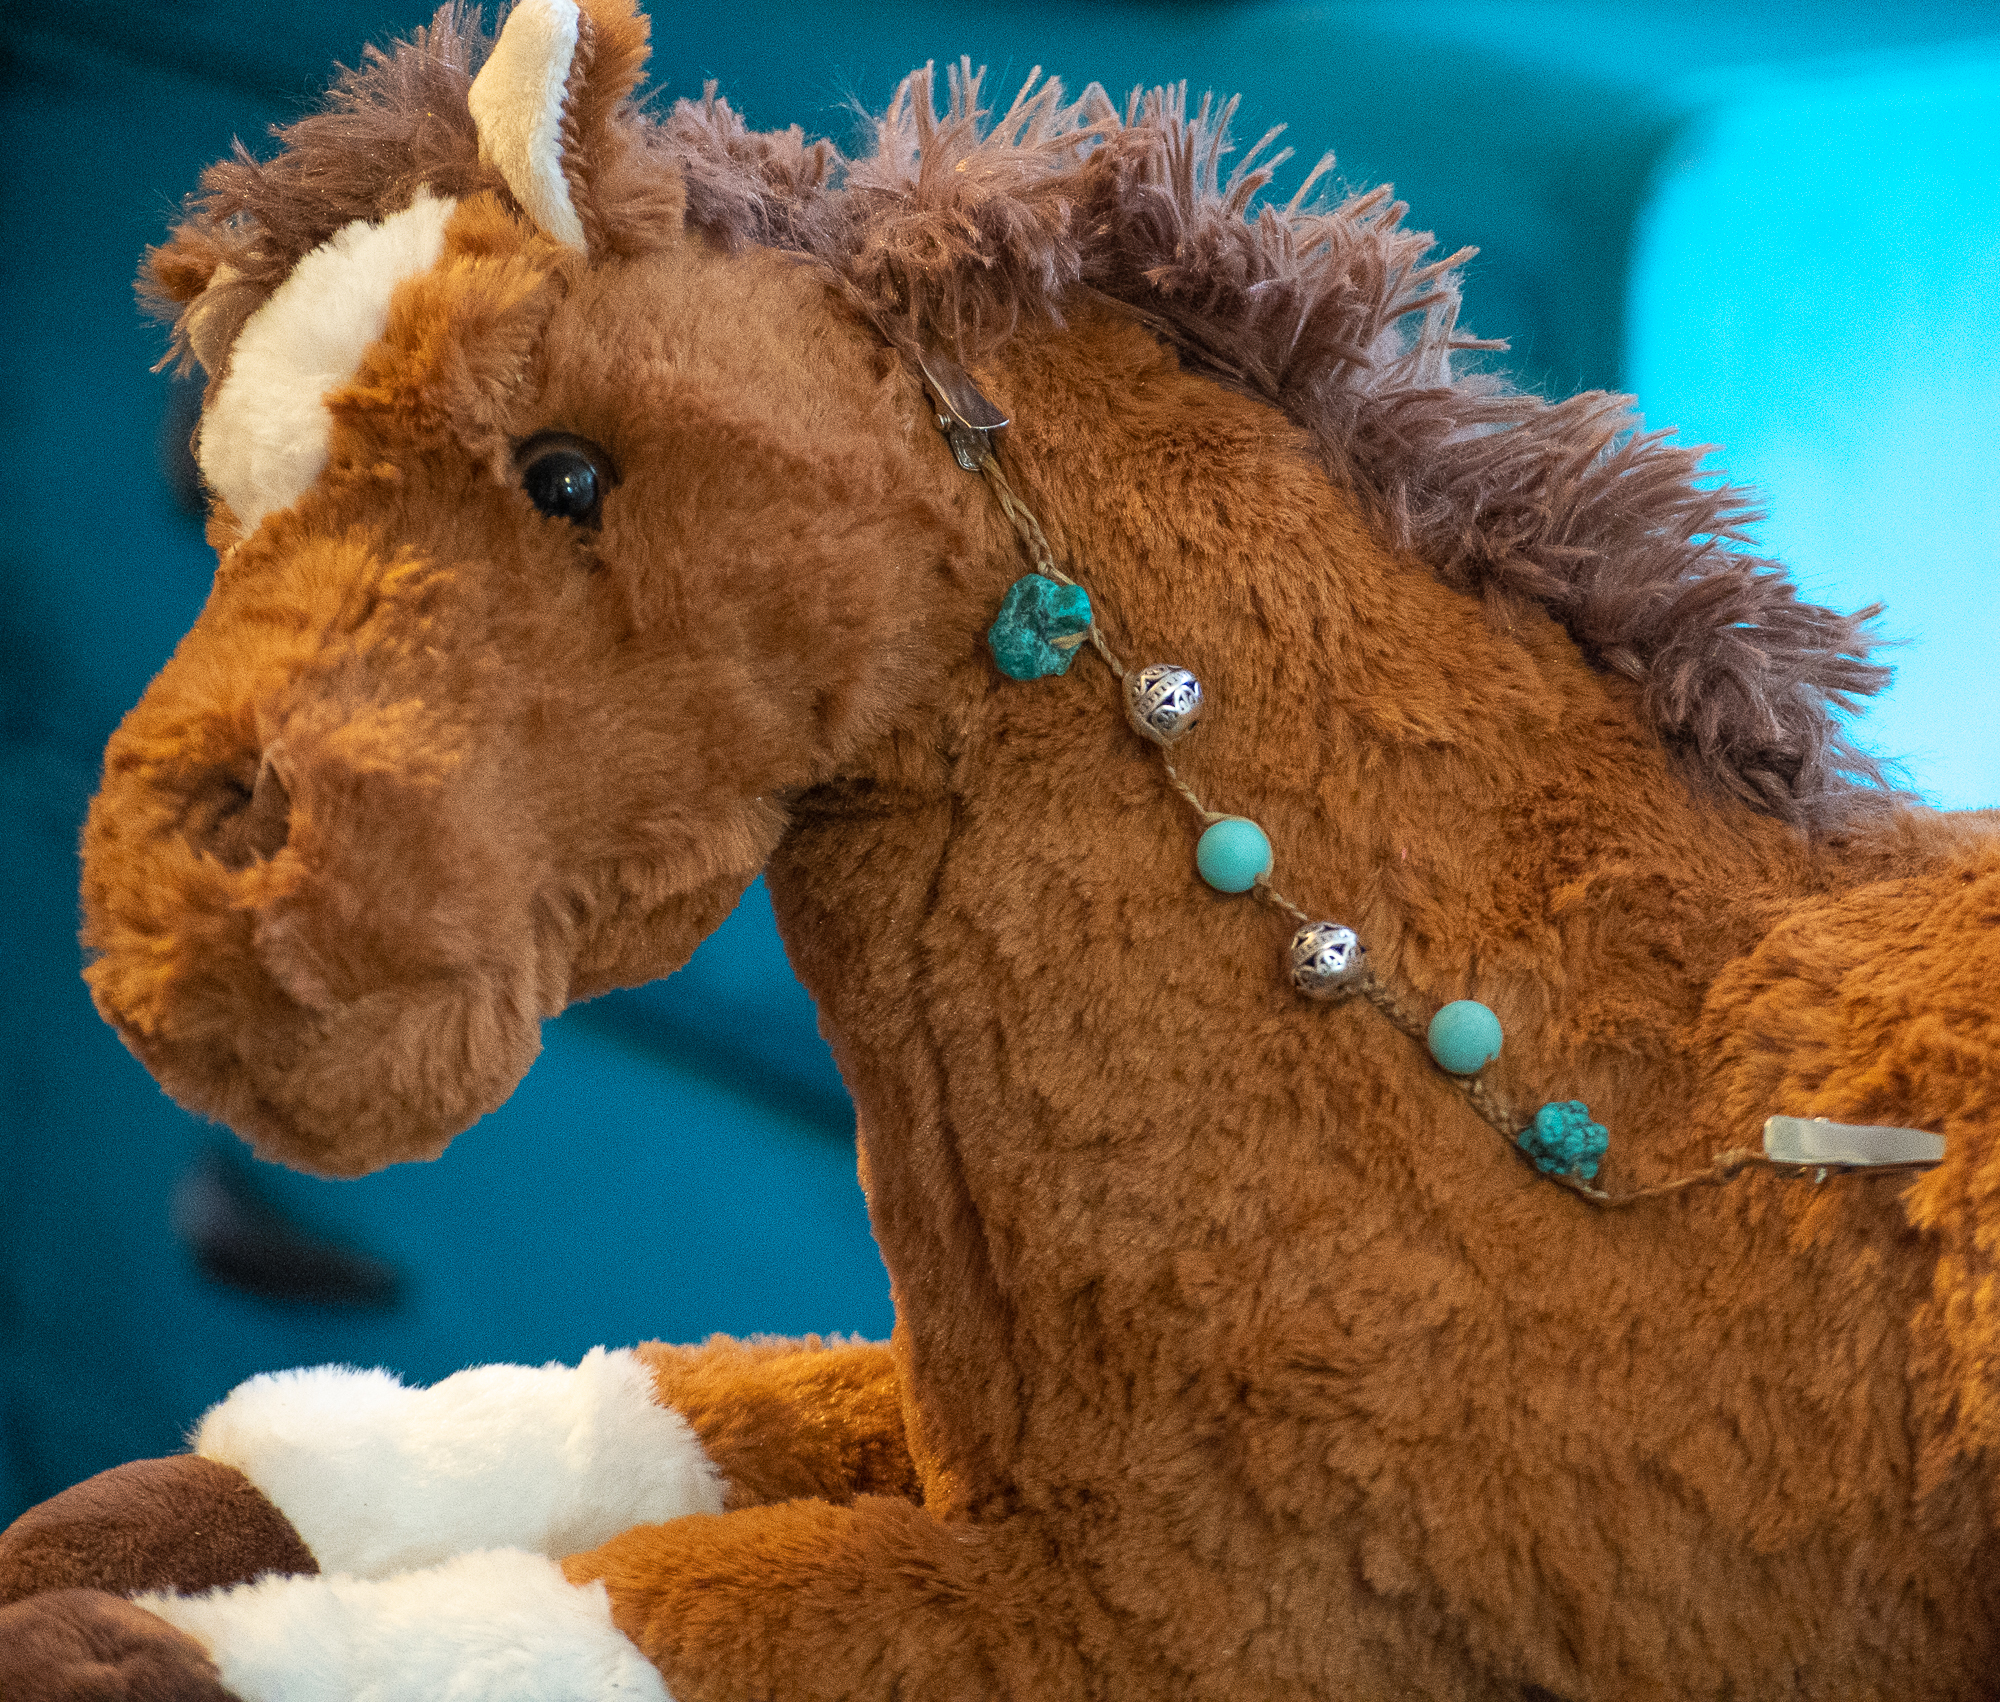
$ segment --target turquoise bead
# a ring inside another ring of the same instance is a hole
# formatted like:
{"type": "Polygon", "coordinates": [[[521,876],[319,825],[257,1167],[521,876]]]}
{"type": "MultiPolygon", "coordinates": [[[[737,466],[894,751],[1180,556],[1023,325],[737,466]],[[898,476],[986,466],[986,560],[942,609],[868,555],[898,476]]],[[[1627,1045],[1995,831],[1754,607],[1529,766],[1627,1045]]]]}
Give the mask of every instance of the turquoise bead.
{"type": "Polygon", "coordinates": [[[1531,1124],[1517,1136],[1517,1141],[1543,1174],[1560,1175],[1574,1174],[1587,1181],[1597,1176],[1599,1162],[1609,1147],[1606,1128],[1592,1120],[1585,1102],[1573,1101],[1545,1103],[1537,1112],[1531,1124]]]}
{"type": "Polygon", "coordinates": [[[1476,1001],[1462,1000],[1445,1005],[1430,1022],[1426,1042],[1435,1061],[1447,1072],[1462,1076],[1473,1075],[1500,1055],[1503,1033],[1498,1018],[1488,1007],[1476,1001]]]}
{"type": "Polygon", "coordinates": [[[1066,673],[1078,647],[1057,646],[1052,640],[1087,633],[1092,622],[1088,594],[1080,585],[1061,584],[1045,575],[1031,572],[1012,584],[986,636],[997,666],[1011,679],[1026,680],[1066,673]]]}
{"type": "Polygon", "coordinates": [[[1260,827],[1248,818],[1228,817],[1209,826],[1200,837],[1197,847],[1197,865],[1200,875],[1212,888],[1227,893],[1239,893],[1248,890],[1271,871],[1273,857],[1269,840],[1260,827]]]}

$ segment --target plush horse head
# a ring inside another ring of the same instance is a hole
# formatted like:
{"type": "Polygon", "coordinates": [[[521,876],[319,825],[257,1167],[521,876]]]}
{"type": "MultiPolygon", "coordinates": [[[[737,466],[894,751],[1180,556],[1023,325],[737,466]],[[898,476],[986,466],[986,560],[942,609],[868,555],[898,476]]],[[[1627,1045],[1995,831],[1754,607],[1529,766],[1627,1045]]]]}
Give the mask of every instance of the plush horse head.
{"type": "Polygon", "coordinates": [[[713,97],[656,120],[631,102],[647,31],[618,0],[521,0],[493,52],[456,15],[360,72],[267,163],[225,163],[150,272],[210,380],[199,442],[221,562],[208,609],[112,742],[84,846],[89,975],[100,1008],[171,1091],[285,1161],[344,1175],[432,1153],[510,1092],[565,1003],[674,970],[762,869],[861,1112],[871,1210],[895,1284],[918,1464],[938,1515],[1030,1520],[1175,1674],[1226,1644],[1278,1694],[1396,1682],[1742,1682],[1751,1694],[1990,1649],[1968,1557],[1992,1550],[1967,1463],[2000,1437],[1994,1206],[1993,831],[1913,810],[1842,737],[1839,713],[1881,682],[1858,622],[1801,602],[1780,570],[1740,549],[1741,501],[1598,395],[1552,404],[1455,371],[1457,283],[1383,192],[1253,211],[1266,169],[1218,179],[1222,122],[1166,93],[1125,108],[1033,86],[990,128],[968,70],[940,119],[924,75],[904,85],[866,160],[743,128],[713,97]],[[1611,1132],[1600,1181],[1621,1198],[1706,1167],[1776,1112],[1940,1130],[1951,1156],[1898,1204],[1908,1175],[1865,1176],[1813,1194],[1766,1170],[1611,1212],[1545,1180],[1476,1111],[1575,1100],[1611,1132]],[[997,671],[984,635],[1047,539],[1047,564],[1088,589],[1100,652],[1027,681],[997,671]],[[1296,921],[1323,916],[1358,931],[1380,999],[1307,1000],[1284,972],[1296,921]],[[1208,708],[1165,767],[1101,660],[1191,669],[1208,708]],[[1404,1028],[1455,999],[1498,1012],[1506,1040],[1472,1105],[1404,1028]],[[1273,869],[1231,898],[1194,875],[1205,814],[1256,819],[1273,869]],[[1923,1611],[1878,1624],[1826,1582],[1862,1566],[1907,1581],[1923,1611]],[[1749,1599],[1788,1619],[1767,1647],[1726,1629],[1749,1599]],[[1615,1592],[1672,1608],[1605,1627],[1615,1592]],[[1908,1021],[1947,985],[1965,1022],[1908,1021]]]}
{"type": "MultiPolygon", "coordinates": [[[[530,7],[467,101],[473,32],[447,9],[430,35],[374,68],[275,165],[218,167],[206,206],[153,261],[157,288],[187,301],[180,332],[211,378],[199,445],[223,561],[215,603],[121,738],[90,836],[93,986],[141,1055],[177,1093],[293,1162],[346,1173],[429,1154],[508,1093],[536,1053],[538,1023],[573,999],[668,972],[727,912],[782,837],[790,803],[906,715],[943,609],[931,590],[967,547],[913,468],[933,447],[880,340],[807,267],[690,229],[673,142],[625,106],[646,51],[643,19],[530,7]]],[[[746,197],[760,167],[812,179],[825,157],[781,142],[729,184],[746,197]]],[[[717,149],[757,147],[718,112],[717,149]]]]}

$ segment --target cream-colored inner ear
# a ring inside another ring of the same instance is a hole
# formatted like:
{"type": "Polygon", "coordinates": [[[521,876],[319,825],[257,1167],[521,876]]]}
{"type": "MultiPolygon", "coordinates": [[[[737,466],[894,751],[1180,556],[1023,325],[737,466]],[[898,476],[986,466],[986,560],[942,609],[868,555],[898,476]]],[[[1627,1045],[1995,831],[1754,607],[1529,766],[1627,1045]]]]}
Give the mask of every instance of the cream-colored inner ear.
{"type": "Polygon", "coordinates": [[[247,319],[263,302],[266,293],[226,262],[218,266],[200,295],[186,308],[181,326],[188,345],[210,381],[220,376],[227,364],[231,348],[247,319]]]}
{"type": "Polygon", "coordinates": [[[561,127],[565,89],[579,39],[580,15],[576,0],[520,0],[509,15],[491,55],[469,90],[469,106],[479,134],[481,158],[498,169],[519,203],[546,236],[582,252],[587,244],[562,166],[561,127]]]}

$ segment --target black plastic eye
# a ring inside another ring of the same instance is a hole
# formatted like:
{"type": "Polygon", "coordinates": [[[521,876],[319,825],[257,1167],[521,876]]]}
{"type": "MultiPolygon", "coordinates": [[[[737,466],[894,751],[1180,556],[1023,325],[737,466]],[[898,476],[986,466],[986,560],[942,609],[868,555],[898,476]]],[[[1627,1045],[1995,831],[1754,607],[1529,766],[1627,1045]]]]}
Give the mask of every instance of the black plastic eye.
{"type": "Polygon", "coordinates": [[[545,432],[532,437],[515,452],[515,463],[523,490],[542,514],[588,527],[600,525],[604,493],[620,481],[608,452],[593,442],[567,433],[545,432]]]}
{"type": "Polygon", "coordinates": [[[541,456],[527,468],[523,476],[524,489],[543,514],[573,520],[585,520],[599,508],[600,498],[595,467],[588,459],[572,451],[559,450],[541,456]]]}

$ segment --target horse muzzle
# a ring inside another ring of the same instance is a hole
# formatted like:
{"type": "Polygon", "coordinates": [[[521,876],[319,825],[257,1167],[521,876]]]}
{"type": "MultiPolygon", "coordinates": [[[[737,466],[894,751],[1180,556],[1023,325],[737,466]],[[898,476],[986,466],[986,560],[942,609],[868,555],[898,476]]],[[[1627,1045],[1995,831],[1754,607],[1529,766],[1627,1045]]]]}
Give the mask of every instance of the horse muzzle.
{"type": "MultiPolygon", "coordinates": [[[[214,607],[114,736],[84,834],[83,899],[89,982],[99,1009],[167,1090],[188,1107],[231,1125],[267,1157],[321,1173],[354,1176],[400,1160],[435,1157],[454,1135],[505,1099],[536,1057],[541,1019],[562,1007],[569,983],[563,942],[535,924],[544,857],[534,824],[509,805],[507,740],[477,699],[365,664],[352,645],[331,667],[299,663],[242,623],[205,633],[214,607]]],[[[299,623],[262,622],[280,636],[299,623]]]]}

